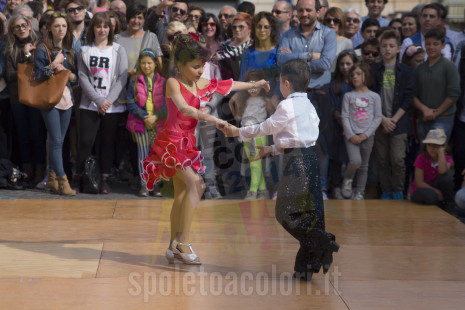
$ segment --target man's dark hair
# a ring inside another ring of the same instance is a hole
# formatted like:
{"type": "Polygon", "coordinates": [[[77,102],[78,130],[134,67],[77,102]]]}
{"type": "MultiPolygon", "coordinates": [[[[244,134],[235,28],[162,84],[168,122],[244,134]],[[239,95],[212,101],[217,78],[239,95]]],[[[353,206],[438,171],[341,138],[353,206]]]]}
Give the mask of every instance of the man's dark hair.
{"type": "Polygon", "coordinates": [[[243,12],[247,13],[252,16],[254,16],[255,12],[255,6],[253,3],[246,1],[245,1],[238,5],[237,10],[239,12],[243,12]]]}
{"type": "Polygon", "coordinates": [[[294,59],[288,61],[281,66],[280,74],[282,79],[290,82],[293,92],[306,92],[310,79],[311,72],[309,67],[307,63],[303,60],[299,59],[294,59]]]}
{"type": "Polygon", "coordinates": [[[438,2],[434,2],[436,3],[431,3],[431,5],[437,7],[439,10],[440,11],[439,16],[442,20],[446,20],[447,19],[448,11],[447,7],[446,7],[442,4],[438,2]]]}
{"type": "Polygon", "coordinates": [[[428,4],[424,6],[423,6],[421,10],[421,15],[425,9],[432,9],[436,11],[437,13],[437,15],[440,19],[441,17],[441,12],[439,7],[433,4],[428,4]]]}
{"type": "Polygon", "coordinates": [[[361,32],[363,32],[367,27],[374,26],[378,26],[376,27],[380,28],[380,25],[378,20],[374,18],[367,18],[363,23],[361,27],[361,32]]]}
{"type": "Polygon", "coordinates": [[[37,1],[30,1],[26,3],[25,4],[29,6],[33,12],[33,17],[37,19],[39,15],[41,15],[43,12],[43,7],[42,3],[41,3],[37,1]]]}
{"type": "Polygon", "coordinates": [[[186,5],[189,10],[189,5],[188,1],[182,1],[184,0],[179,1],[177,0],[173,2],[178,3],[182,3],[186,4],[186,5]]]}
{"type": "Polygon", "coordinates": [[[425,34],[425,40],[429,38],[433,38],[439,40],[443,43],[445,43],[445,34],[443,30],[436,28],[434,28],[430,30],[425,34]]]}
{"type": "MultiPolygon", "coordinates": [[[[322,7],[320,1],[316,0],[315,3],[315,10],[316,12],[320,11],[321,7],[322,7]]],[[[298,0],[295,9],[298,9],[299,4],[300,0],[298,0]]]]}
{"type": "MultiPolygon", "coordinates": [[[[371,0],[365,0],[365,4],[367,5],[370,1],[371,0]]],[[[384,0],[384,4],[388,3],[388,0],[384,0]]]]}

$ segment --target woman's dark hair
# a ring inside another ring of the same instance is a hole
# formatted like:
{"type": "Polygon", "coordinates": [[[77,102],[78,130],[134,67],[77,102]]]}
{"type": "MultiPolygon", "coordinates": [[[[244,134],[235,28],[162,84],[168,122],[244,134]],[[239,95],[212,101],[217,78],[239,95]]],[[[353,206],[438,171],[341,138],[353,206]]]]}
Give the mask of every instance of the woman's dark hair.
{"type": "Polygon", "coordinates": [[[417,31],[420,29],[420,25],[418,17],[415,13],[410,12],[405,14],[401,17],[401,23],[403,24],[404,19],[407,18],[414,18],[416,23],[417,31]]]}
{"type": "Polygon", "coordinates": [[[115,20],[115,26],[114,35],[115,35],[123,31],[122,28],[120,19],[118,13],[114,11],[107,11],[108,14],[110,18],[110,22],[111,22],[111,18],[114,18],[115,20]]]}
{"type": "Polygon", "coordinates": [[[91,44],[93,43],[95,39],[94,28],[102,24],[109,27],[108,41],[107,45],[109,46],[113,44],[114,36],[114,35],[109,14],[106,12],[99,12],[94,14],[88,27],[86,40],[87,39],[87,44],[91,44]]]}
{"type": "Polygon", "coordinates": [[[197,30],[198,32],[203,34],[202,29],[202,23],[208,22],[208,21],[211,17],[216,24],[215,39],[218,39],[221,33],[220,33],[221,31],[219,23],[219,21],[215,15],[211,13],[204,13],[206,14],[202,15],[199,21],[198,27],[197,30]]]}
{"type": "Polygon", "coordinates": [[[337,58],[336,62],[336,66],[335,70],[333,74],[333,79],[335,82],[334,89],[336,94],[339,95],[341,94],[341,84],[344,79],[344,77],[342,73],[339,68],[341,62],[343,58],[347,56],[351,58],[354,64],[358,62],[358,58],[352,50],[345,50],[340,53],[337,58]]]}
{"type": "MultiPolygon", "coordinates": [[[[243,77],[243,81],[246,82],[255,81],[259,81],[266,78],[263,70],[251,69],[253,70],[250,70],[246,71],[243,77]]],[[[260,91],[260,96],[265,96],[266,93],[264,89],[262,87],[260,91]]]]}
{"type": "Polygon", "coordinates": [[[47,21],[50,17],[50,15],[48,14],[43,14],[39,22],[39,32],[42,28],[42,27],[46,25],[47,21]]]}
{"type": "Polygon", "coordinates": [[[288,80],[294,92],[306,92],[310,79],[311,72],[309,67],[307,63],[303,60],[299,59],[293,59],[295,60],[290,60],[283,64],[280,71],[282,80],[288,80]]]}
{"type": "MultiPolygon", "coordinates": [[[[350,69],[349,73],[350,77],[354,71],[355,70],[358,68],[364,73],[365,79],[365,84],[367,87],[371,87],[372,83],[372,78],[370,65],[367,64],[362,62],[358,62],[360,63],[355,63],[351,69],[350,69]]],[[[352,82],[352,79],[350,79],[350,84],[353,88],[354,86],[352,82]]]]}
{"type": "Polygon", "coordinates": [[[255,30],[258,23],[264,18],[269,22],[271,31],[271,41],[274,46],[277,46],[279,43],[279,36],[274,16],[271,13],[262,11],[257,14],[254,18],[254,22],[252,28],[251,36],[253,40],[252,41],[252,45],[253,47],[257,47],[258,40],[256,39],[255,30]]]}
{"type": "Polygon", "coordinates": [[[147,9],[147,7],[141,4],[134,3],[127,8],[126,15],[126,20],[128,24],[130,20],[131,19],[140,14],[142,14],[144,18],[145,19],[146,19],[147,9]]]}
{"type": "Polygon", "coordinates": [[[175,64],[179,62],[183,65],[195,59],[200,59],[204,62],[206,62],[208,57],[208,51],[202,46],[200,41],[194,40],[192,36],[188,34],[181,34],[176,37],[174,44],[173,53],[172,57],[175,64]]]}

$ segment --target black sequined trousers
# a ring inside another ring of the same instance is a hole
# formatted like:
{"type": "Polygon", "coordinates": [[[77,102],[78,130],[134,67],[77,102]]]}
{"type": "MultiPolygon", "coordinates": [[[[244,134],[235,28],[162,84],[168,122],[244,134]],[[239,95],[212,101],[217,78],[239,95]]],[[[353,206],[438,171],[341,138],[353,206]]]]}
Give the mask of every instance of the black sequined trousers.
{"type": "Polygon", "coordinates": [[[283,168],[278,189],[276,208],[276,219],[290,234],[300,242],[300,248],[297,254],[294,268],[296,272],[306,272],[317,273],[322,266],[325,274],[332,262],[332,253],[337,251],[339,247],[335,241],[335,236],[325,231],[324,206],[321,189],[317,156],[315,146],[306,148],[302,148],[286,149],[283,158],[283,168]]]}

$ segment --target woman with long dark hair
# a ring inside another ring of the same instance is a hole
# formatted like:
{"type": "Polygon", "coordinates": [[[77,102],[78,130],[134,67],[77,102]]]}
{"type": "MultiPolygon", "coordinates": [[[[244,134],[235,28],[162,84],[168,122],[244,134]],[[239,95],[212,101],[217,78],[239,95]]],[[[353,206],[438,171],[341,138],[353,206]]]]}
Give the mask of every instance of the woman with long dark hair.
{"type": "Polygon", "coordinates": [[[50,109],[41,111],[44,120],[48,131],[50,144],[49,151],[49,160],[50,164],[47,182],[44,188],[59,194],[66,195],[75,195],[76,193],[70,186],[63,165],[63,144],[71,118],[73,103],[71,83],[77,83],[77,77],[75,73],[74,52],[72,48],[72,36],[71,31],[68,25],[65,13],[54,12],[47,21],[46,26],[47,31],[44,36],[42,44],[38,46],[34,61],[35,78],[41,82],[51,78],[55,74],[65,70],[73,71],[70,75],[68,83],[64,90],[62,98],[56,106],[50,109]]]}

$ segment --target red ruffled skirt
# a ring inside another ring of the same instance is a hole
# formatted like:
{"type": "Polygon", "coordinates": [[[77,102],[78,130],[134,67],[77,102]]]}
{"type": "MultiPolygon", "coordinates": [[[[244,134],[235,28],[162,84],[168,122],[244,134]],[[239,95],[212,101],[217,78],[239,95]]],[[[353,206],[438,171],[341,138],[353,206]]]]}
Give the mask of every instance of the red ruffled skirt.
{"type": "Polygon", "coordinates": [[[194,135],[189,133],[174,131],[167,129],[162,129],[157,135],[152,145],[150,153],[147,158],[143,160],[143,167],[145,172],[140,175],[146,184],[147,189],[152,190],[155,184],[161,179],[168,180],[174,176],[177,170],[190,167],[199,174],[204,174],[206,167],[202,164],[203,158],[200,151],[196,147],[196,139],[194,135]]]}

